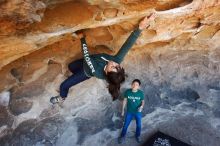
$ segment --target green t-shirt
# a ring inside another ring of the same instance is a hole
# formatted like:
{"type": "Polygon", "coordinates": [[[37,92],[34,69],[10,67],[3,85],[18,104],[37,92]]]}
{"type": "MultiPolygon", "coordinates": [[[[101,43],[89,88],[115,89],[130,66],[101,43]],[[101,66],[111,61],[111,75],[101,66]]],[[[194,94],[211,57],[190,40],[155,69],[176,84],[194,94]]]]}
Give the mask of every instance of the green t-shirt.
{"type": "Polygon", "coordinates": [[[127,98],[127,112],[134,113],[138,112],[138,109],[141,105],[141,103],[144,98],[144,96],[143,91],[139,90],[136,92],[132,92],[132,89],[127,89],[124,94],[124,98],[127,98]]]}
{"type": "Polygon", "coordinates": [[[116,55],[109,55],[104,53],[91,55],[89,54],[89,50],[87,45],[86,42],[85,38],[82,38],[81,40],[81,44],[82,52],[84,57],[84,61],[83,66],[85,73],[88,77],[90,77],[94,76],[100,79],[106,79],[106,78],[104,71],[105,64],[106,66],[108,62],[102,59],[102,57],[103,57],[108,60],[111,60],[119,64],[123,61],[125,57],[128,52],[132,47],[135,43],[139,36],[142,30],[139,29],[139,27],[133,31],[122,46],[116,55]]]}

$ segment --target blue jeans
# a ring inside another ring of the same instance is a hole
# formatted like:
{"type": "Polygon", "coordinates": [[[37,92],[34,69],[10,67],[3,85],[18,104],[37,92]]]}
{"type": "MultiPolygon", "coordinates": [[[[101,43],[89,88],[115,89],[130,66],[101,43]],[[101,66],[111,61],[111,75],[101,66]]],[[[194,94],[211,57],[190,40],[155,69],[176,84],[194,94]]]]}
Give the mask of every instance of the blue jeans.
{"type": "Polygon", "coordinates": [[[121,137],[124,137],[125,136],[129,125],[133,118],[135,118],[136,122],[136,137],[139,137],[141,133],[141,123],[142,113],[139,112],[135,113],[131,113],[127,112],[125,119],[125,124],[124,122],[123,128],[121,133],[121,137]]]}
{"type": "Polygon", "coordinates": [[[68,66],[69,70],[74,74],[72,75],[65,80],[65,81],[61,83],[60,88],[60,96],[64,98],[66,98],[69,90],[70,88],[71,87],[77,84],[90,78],[91,77],[87,77],[84,71],[83,66],[83,59],[79,59],[79,60],[74,61],[69,64],[68,66]]]}

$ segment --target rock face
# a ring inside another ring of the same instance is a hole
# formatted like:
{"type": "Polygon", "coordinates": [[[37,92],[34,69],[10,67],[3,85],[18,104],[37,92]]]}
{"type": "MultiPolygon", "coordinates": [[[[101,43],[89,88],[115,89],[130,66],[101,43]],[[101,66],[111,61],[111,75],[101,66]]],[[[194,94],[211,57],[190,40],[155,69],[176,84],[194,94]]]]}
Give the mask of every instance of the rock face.
{"type": "MultiPolygon", "coordinates": [[[[200,146],[218,146],[220,142],[220,54],[220,0],[168,0],[164,1],[120,0],[96,0],[78,1],[44,0],[40,1],[28,0],[13,1],[9,0],[0,2],[0,3],[0,92],[0,145],[82,145],[86,146],[91,145],[110,146],[115,145],[123,123],[123,119],[120,115],[121,101],[112,102],[106,88],[106,82],[95,78],[90,79],[71,88],[68,97],[61,107],[57,105],[53,106],[49,103],[50,97],[58,94],[59,84],[69,75],[67,64],[73,60],[81,58],[80,41],[71,37],[71,33],[81,30],[86,34],[86,38],[91,54],[102,53],[115,54],[132,31],[143,17],[154,11],[158,14],[148,29],[144,30],[134,46],[129,52],[122,64],[128,76],[122,87],[121,92],[130,87],[131,80],[138,77],[142,82],[142,89],[145,93],[145,99],[146,105],[143,112],[142,131],[143,140],[147,139],[152,133],[159,130],[185,142],[191,145],[200,146]]],[[[133,122],[129,128],[127,139],[124,145],[129,146],[139,145],[134,140],[135,123],[133,122]]]]}

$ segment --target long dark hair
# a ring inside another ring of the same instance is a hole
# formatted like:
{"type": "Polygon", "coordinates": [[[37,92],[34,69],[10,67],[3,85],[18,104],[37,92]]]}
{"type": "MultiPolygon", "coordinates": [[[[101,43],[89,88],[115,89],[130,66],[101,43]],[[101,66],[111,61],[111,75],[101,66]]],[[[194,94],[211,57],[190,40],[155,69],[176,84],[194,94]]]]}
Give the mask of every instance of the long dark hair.
{"type": "Polygon", "coordinates": [[[109,83],[108,88],[109,93],[111,94],[112,98],[113,101],[117,99],[120,95],[120,88],[121,82],[122,84],[125,80],[125,72],[123,68],[119,66],[120,67],[115,68],[117,69],[117,72],[108,72],[106,75],[107,82],[109,83]]]}

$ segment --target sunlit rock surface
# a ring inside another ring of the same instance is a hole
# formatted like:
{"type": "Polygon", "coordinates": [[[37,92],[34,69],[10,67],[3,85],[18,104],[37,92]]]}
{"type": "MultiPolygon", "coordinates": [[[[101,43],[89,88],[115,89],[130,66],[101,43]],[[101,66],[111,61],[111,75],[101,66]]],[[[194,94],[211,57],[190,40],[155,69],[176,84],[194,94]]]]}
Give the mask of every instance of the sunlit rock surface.
{"type": "MultiPolygon", "coordinates": [[[[79,40],[71,38],[71,34],[81,29],[85,32],[91,54],[104,52],[111,54],[115,54],[134,28],[138,26],[138,22],[145,16],[155,11],[157,16],[148,29],[144,30],[134,46],[130,51],[122,64],[128,76],[122,87],[121,93],[130,87],[130,83],[135,77],[142,80],[142,89],[145,93],[146,106],[143,112],[142,135],[143,141],[158,130],[168,134],[194,146],[219,146],[220,140],[220,38],[220,0],[214,0],[152,0],[148,1],[136,0],[89,0],[85,1],[65,0],[44,0],[40,1],[28,0],[13,1],[9,0],[2,0],[0,4],[0,77],[0,145],[58,145],[81,145],[85,146],[92,145],[108,146],[117,145],[117,139],[124,120],[120,115],[121,101],[112,102],[111,98],[106,89],[107,85],[105,81],[93,78],[72,87],[68,97],[61,107],[57,105],[53,106],[49,103],[50,97],[58,94],[59,85],[68,75],[67,65],[71,61],[82,57],[79,40]]],[[[123,145],[130,146],[138,145],[134,140],[135,128],[135,121],[129,128],[126,141],[123,145]]]]}

